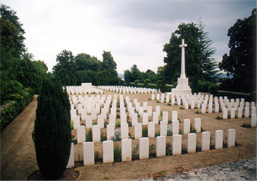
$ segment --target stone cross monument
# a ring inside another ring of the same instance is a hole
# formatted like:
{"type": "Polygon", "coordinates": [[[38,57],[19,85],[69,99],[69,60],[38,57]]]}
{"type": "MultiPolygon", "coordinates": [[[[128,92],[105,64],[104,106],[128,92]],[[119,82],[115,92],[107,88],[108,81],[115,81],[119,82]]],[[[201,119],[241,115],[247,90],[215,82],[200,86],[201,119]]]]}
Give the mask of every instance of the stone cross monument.
{"type": "Polygon", "coordinates": [[[188,95],[186,94],[190,95],[192,94],[191,90],[188,84],[188,78],[186,78],[185,69],[185,47],[187,47],[187,44],[184,43],[184,39],[182,39],[182,44],[180,46],[182,50],[181,53],[181,74],[179,79],[178,77],[178,83],[175,89],[174,87],[172,90],[173,95],[174,94],[183,95],[188,95]]]}

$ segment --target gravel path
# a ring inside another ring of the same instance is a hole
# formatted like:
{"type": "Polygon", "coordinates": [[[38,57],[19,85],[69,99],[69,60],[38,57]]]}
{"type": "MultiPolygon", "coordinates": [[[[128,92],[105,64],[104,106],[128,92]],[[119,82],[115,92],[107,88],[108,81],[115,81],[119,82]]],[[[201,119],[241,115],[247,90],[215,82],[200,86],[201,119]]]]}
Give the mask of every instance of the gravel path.
{"type": "Polygon", "coordinates": [[[164,178],[159,177],[158,179],[171,180],[257,180],[256,175],[256,158],[250,158],[252,159],[247,159],[242,161],[234,162],[226,164],[222,164],[205,168],[192,170],[192,171],[176,174],[169,176],[167,176],[164,178]]]}

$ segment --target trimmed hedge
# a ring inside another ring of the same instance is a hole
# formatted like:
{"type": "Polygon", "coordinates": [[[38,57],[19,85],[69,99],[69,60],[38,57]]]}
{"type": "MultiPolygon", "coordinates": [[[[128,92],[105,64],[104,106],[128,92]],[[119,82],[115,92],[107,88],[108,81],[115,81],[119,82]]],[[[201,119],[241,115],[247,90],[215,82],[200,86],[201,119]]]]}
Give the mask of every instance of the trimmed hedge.
{"type": "Polygon", "coordinates": [[[30,90],[23,92],[23,95],[17,94],[13,95],[15,102],[13,103],[9,103],[11,104],[4,108],[3,108],[0,113],[1,117],[0,123],[1,127],[1,133],[6,127],[6,126],[12,122],[26,106],[32,101],[33,97],[32,91],[31,93],[30,90]]]}

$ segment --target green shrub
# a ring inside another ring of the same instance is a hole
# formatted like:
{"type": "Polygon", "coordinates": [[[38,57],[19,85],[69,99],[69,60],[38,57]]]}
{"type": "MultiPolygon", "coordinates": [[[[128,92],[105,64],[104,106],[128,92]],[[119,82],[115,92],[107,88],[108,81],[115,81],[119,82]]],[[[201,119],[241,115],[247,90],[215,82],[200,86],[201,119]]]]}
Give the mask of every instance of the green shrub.
{"type": "Polygon", "coordinates": [[[92,129],[89,129],[86,133],[86,141],[92,141],[93,140],[92,137],[92,129]]]}
{"type": "Polygon", "coordinates": [[[148,127],[143,127],[142,132],[142,137],[148,137],[148,127]]]}
{"type": "Polygon", "coordinates": [[[114,147],[114,162],[121,162],[121,150],[119,146],[117,145],[115,146],[114,147]]]}
{"type": "Polygon", "coordinates": [[[216,94],[219,88],[219,85],[215,84],[211,84],[210,86],[209,84],[208,90],[209,88],[209,93],[212,94],[216,94]]]}
{"type": "Polygon", "coordinates": [[[139,80],[135,80],[134,83],[134,84],[137,88],[139,82],[141,82],[139,80]]]}
{"type": "Polygon", "coordinates": [[[151,81],[150,79],[145,79],[144,81],[144,85],[146,88],[151,81]]]}
{"type": "Polygon", "coordinates": [[[3,108],[0,113],[1,121],[0,120],[1,128],[1,133],[7,125],[14,120],[25,107],[31,102],[33,98],[33,94],[30,92],[24,90],[19,92],[21,93],[13,95],[14,101],[15,102],[11,102],[8,106],[3,108]]]}
{"type": "Polygon", "coordinates": [[[41,93],[38,98],[38,104],[36,112],[36,117],[34,131],[35,129],[35,145],[37,161],[41,173],[44,179],[56,179],[62,176],[68,162],[69,157],[70,153],[71,141],[70,113],[70,105],[67,93],[62,87],[59,81],[55,79],[46,78],[43,82],[41,93]]]}

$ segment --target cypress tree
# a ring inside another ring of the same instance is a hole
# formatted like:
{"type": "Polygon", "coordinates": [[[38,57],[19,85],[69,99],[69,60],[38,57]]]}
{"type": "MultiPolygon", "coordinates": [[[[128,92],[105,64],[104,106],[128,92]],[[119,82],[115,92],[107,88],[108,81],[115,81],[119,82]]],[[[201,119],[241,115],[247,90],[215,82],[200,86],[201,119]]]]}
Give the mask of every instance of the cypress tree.
{"type": "Polygon", "coordinates": [[[41,173],[44,179],[56,179],[62,176],[68,162],[69,157],[70,153],[71,139],[70,116],[70,105],[67,92],[62,87],[59,80],[49,77],[44,80],[42,85],[41,92],[38,98],[38,104],[36,112],[35,129],[35,146],[38,165],[41,173]]]}

